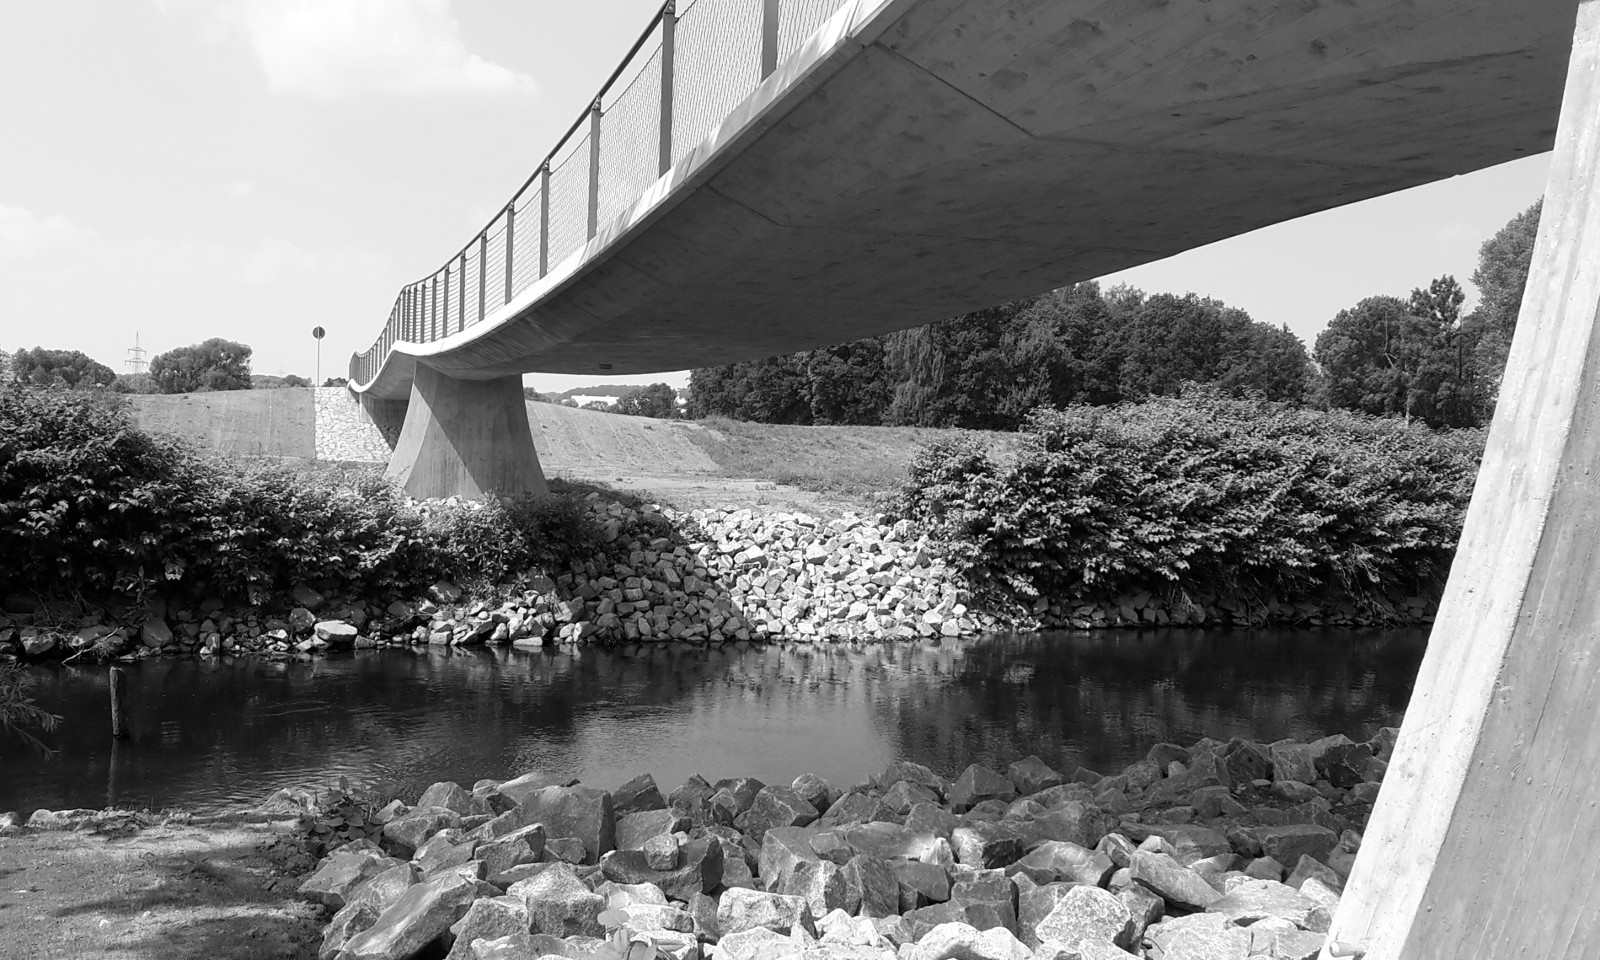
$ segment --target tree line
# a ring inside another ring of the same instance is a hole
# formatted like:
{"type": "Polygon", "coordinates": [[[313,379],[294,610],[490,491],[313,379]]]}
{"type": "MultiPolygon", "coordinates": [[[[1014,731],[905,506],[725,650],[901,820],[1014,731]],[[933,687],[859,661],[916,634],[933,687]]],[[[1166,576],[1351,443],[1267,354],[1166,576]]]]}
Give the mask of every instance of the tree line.
{"type": "Polygon", "coordinates": [[[1176,395],[1188,384],[1203,384],[1225,395],[1415,419],[1437,427],[1481,426],[1490,418],[1521,299],[1541,210],[1537,203],[1484,242],[1472,281],[1482,294],[1478,308],[1464,315],[1465,292],[1452,276],[1441,277],[1403,298],[1376,295],[1338,313],[1309,350],[1286,326],[1272,326],[1218,300],[1083,283],[912,329],[803,352],[691,371],[689,414],[773,423],[891,425],[1016,430],[1035,407],[1098,406],[1176,395]]]}
{"type": "MultiPolygon", "coordinates": [[[[0,382],[15,380],[30,386],[76,389],[105,388],[119,393],[166,394],[251,389],[258,386],[307,387],[312,383],[302,376],[266,377],[251,374],[251,346],[222,338],[211,338],[200,343],[160,353],[151,360],[145,373],[119,374],[80,351],[42,348],[20,349],[13,353],[0,350],[0,382]]],[[[329,377],[323,386],[345,385],[345,377],[329,377]]]]}

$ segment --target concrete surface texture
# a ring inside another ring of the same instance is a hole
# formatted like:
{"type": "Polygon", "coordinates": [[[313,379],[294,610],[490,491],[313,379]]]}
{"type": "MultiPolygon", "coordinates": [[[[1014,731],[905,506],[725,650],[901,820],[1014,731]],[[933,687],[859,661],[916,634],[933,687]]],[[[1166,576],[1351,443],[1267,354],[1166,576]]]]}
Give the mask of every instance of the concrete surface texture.
{"type": "Polygon", "coordinates": [[[1600,1],[1581,3],[1557,148],[1525,298],[1478,481],[1447,588],[1387,775],[1333,927],[1332,938],[1365,947],[1367,960],[1600,957],[1600,914],[1594,903],[1595,860],[1587,853],[1600,828],[1593,786],[1600,750],[1600,672],[1600,613],[1593,602],[1600,588],[1594,545],[1600,538],[1600,480],[1593,468],[1600,456],[1600,187],[1600,1]]]}
{"type": "Polygon", "coordinates": [[[203,450],[223,456],[311,458],[316,455],[316,414],[310,389],[264,389],[168,395],[128,395],[126,399],[135,422],[145,430],[183,438],[203,450]]]}
{"type": "Polygon", "coordinates": [[[385,474],[415,499],[454,497],[476,498],[486,495],[545,494],[549,490],[534,449],[520,375],[511,375],[492,380],[460,380],[437,373],[425,365],[417,368],[405,420],[385,474]]]}
{"type": "Polygon", "coordinates": [[[1163,3],[1146,0],[857,0],[849,2],[635,204],[495,315],[442,341],[399,345],[364,390],[377,397],[405,398],[417,359],[454,378],[485,378],[530,371],[618,374],[710,365],[804,349],[916,325],[1160,258],[1276,222],[1536,153],[1552,145],[1572,29],[1575,0],[1343,0],[1337,3],[1261,3],[1257,0],[1163,3]]]}

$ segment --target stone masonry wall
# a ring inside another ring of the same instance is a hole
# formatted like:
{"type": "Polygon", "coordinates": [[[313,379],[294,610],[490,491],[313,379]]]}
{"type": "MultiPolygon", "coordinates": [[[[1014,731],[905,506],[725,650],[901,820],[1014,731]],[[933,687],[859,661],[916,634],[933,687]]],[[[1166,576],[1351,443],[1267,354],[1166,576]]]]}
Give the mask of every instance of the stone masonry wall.
{"type": "Polygon", "coordinates": [[[357,400],[343,387],[314,388],[316,460],[367,462],[388,462],[390,445],[357,400]]]}

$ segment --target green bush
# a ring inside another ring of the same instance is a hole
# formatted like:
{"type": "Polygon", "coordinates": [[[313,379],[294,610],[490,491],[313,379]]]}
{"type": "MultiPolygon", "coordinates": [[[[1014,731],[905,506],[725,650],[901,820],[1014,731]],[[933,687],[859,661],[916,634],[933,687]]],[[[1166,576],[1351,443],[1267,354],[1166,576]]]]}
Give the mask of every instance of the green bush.
{"type": "Polygon", "coordinates": [[[442,577],[488,585],[535,568],[557,571],[605,555],[608,543],[600,524],[574,494],[486,503],[413,505],[376,474],[351,474],[304,466],[254,463],[236,464],[199,456],[181,444],[138,431],[115,395],[10,386],[0,393],[0,592],[27,591],[43,596],[119,594],[132,601],[167,589],[263,604],[301,581],[367,597],[417,589],[442,577]]]}
{"type": "Polygon", "coordinates": [[[1338,593],[1361,602],[1387,595],[1437,594],[1448,571],[1482,450],[1482,431],[1438,433],[1360,415],[1309,411],[1271,403],[1195,395],[1111,408],[1040,409],[1031,417],[1023,447],[1011,465],[996,464],[974,443],[957,440],[931,445],[915,458],[895,509],[929,530],[955,563],[983,590],[1016,603],[1035,599],[1106,598],[1134,590],[1207,592],[1219,595],[1290,600],[1338,593]]]}

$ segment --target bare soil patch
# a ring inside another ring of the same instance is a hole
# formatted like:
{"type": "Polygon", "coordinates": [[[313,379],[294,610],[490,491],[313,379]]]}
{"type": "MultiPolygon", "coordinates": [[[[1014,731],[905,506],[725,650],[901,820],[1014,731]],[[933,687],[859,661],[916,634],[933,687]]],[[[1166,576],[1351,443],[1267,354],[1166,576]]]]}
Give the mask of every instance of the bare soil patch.
{"type": "Polygon", "coordinates": [[[162,824],[122,832],[28,832],[0,838],[0,957],[15,960],[310,960],[315,957],[321,920],[318,907],[294,897],[298,874],[312,865],[287,839],[287,824],[224,824],[197,826],[162,824]]]}

